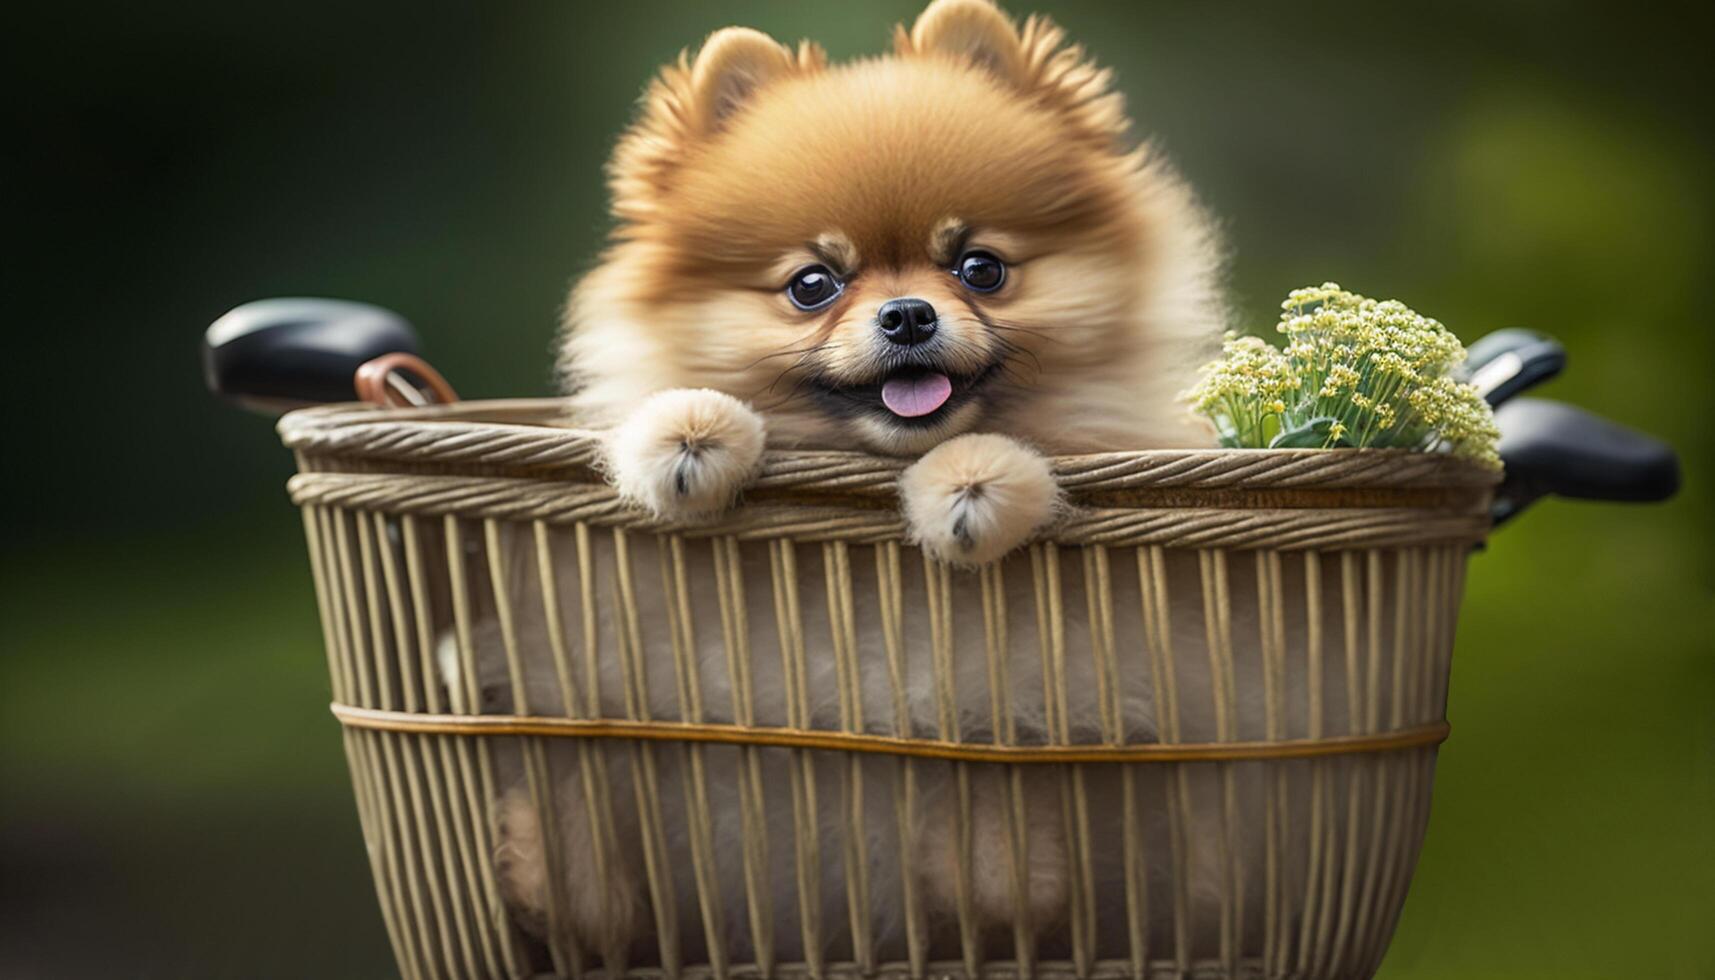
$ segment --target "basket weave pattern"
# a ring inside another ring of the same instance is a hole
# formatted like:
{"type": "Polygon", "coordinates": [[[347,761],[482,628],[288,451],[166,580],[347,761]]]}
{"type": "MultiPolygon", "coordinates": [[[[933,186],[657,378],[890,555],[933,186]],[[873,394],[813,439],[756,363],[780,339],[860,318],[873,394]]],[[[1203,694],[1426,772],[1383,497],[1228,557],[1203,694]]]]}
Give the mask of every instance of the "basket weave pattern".
{"type": "Polygon", "coordinates": [[[1054,467],[1076,510],[1043,541],[979,573],[948,569],[905,544],[892,488],[903,463],[854,453],[772,453],[742,506],[716,525],[666,525],[623,505],[598,476],[599,440],[556,424],[560,403],[519,401],[388,412],[344,406],[292,413],[280,427],[300,466],[288,489],[303,512],[334,692],[381,910],[406,977],[586,976],[1336,977],[1373,974],[1403,903],[1425,822],[1466,552],[1485,533],[1492,474],[1444,457],[1394,452],[1163,451],[1064,457],[1054,467]],[[520,799],[543,835],[541,907],[521,906],[507,890],[507,797],[520,799]],[[640,910],[632,935],[602,938],[578,927],[576,887],[633,879],[640,910]]]}

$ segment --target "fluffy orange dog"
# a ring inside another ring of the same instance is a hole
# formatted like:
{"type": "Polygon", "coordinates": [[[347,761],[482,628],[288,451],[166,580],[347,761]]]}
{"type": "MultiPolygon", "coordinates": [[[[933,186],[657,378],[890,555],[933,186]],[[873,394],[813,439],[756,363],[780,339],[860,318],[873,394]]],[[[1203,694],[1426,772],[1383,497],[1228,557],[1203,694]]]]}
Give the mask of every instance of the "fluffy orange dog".
{"type": "Polygon", "coordinates": [[[581,423],[611,423],[610,474],[624,495],[661,515],[683,517],[720,511],[740,494],[765,444],[922,454],[900,482],[905,515],[917,542],[940,559],[978,565],[1007,553],[1053,519],[1058,495],[1042,453],[1203,444],[1174,399],[1203,343],[1219,335],[1218,248],[1188,189],[1148,150],[1126,145],[1127,121],[1110,79],[1044,19],[1016,26],[987,0],[935,0],[909,31],[897,29],[892,55],[832,67],[813,43],[790,49],[753,30],[732,27],[711,35],[697,56],[664,69],[610,163],[616,242],[571,297],[562,362],[581,423]]]}
{"type": "MultiPolygon", "coordinates": [[[[888,56],[833,68],[811,44],[793,51],[750,29],[716,32],[695,58],[664,69],[611,163],[617,241],[572,296],[563,359],[580,425],[611,425],[606,466],[624,496],[669,518],[716,514],[740,495],[766,443],[916,454],[899,487],[908,525],[929,554],[966,565],[1000,558],[1054,518],[1059,495],[1043,453],[1206,443],[1175,399],[1204,343],[1218,337],[1217,248],[1187,189],[1151,154],[1125,146],[1126,120],[1108,77],[1042,19],[1016,26],[986,0],[935,0],[888,56]]],[[[684,798],[666,792],[651,817],[629,792],[595,792],[643,778],[677,786],[681,756],[665,753],[643,777],[618,747],[553,747],[555,771],[586,775],[554,782],[554,825],[544,826],[521,768],[498,768],[495,865],[503,897],[529,931],[624,964],[664,921],[697,922],[702,892],[791,896],[829,923],[842,922],[849,899],[836,864],[807,886],[802,856],[776,859],[752,882],[749,847],[801,834],[786,758],[768,757],[757,826],[739,798],[740,777],[710,779],[707,814],[714,881],[692,881],[684,861],[660,868],[639,828],[690,826],[684,798]],[[673,886],[654,896],[655,876],[673,886]]],[[[906,926],[898,895],[917,893],[940,938],[963,900],[977,926],[1049,933],[1068,918],[1074,894],[1053,772],[1032,772],[1010,789],[990,770],[971,777],[966,829],[948,819],[960,808],[953,782],[925,770],[894,812],[892,769],[865,759],[871,854],[903,854],[908,829],[917,857],[868,868],[874,944],[885,958],[904,957],[906,926]],[[1016,868],[1007,799],[1022,786],[1025,866],[1016,868]],[[964,831],[976,861],[961,899],[955,842],[964,831]]],[[[736,723],[725,647],[706,630],[689,652],[702,667],[704,721],[736,723]]],[[[534,704],[559,697],[535,602],[522,602],[515,629],[534,704]]],[[[758,726],[788,724],[782,661],[770,653],[748,664],[758,726]]],[[[936,731],[936,680],[927,657],[911,656],[901,683],[908,692],[906,731],[936,731]]],[[[784,928],[757,939],[731,920],[721,934],[729,957],[808,955],[806,932],[784,928]]],[[[505,632],[492,621],[474,629],[480,685],[503,706],[509,697],[505,632]]],[[[1067,663],[1062,710],[1078,728],[1101,714],[1093,665],[1083,658],[1067,663]]],[[[960,717],[987,718],[985,658],[963,646],[953,654],[960,717]]],[[[1016,705],[1046,704],[1038,652],[1024,643],[1008,653],[1016,705]]],[[[1191,902],[1213,901],[1218,835],[1189,834],[1191,902]]],[[[832,658],[810,658],[811,727],[838,727],[832,658]]],[[[1152,697],[1140,674],[1123,693],[1123,725],[1142,740],[1156,729],[1152,697]]],[[[597,662],[601,716],[629,714],[616,657],[597,662]]],[[[866,668],[860,683],[866,718],[892,718],[892,680],[866,668]]],[[[671,677],[647,685],[652,718],[679,717],[671,677]]],[[[1095,820],[1119,820],[1118,786],[1092,777],[1095,820]]],[[[832,842],[850,815],[827,807],[802,819],[832,842]]],[[[1044,741],[1047,718],[1020,707],[1018,738],[1044,741]]],[[[1200,609],[1176,610],[1180,648],[1194,648],[1200,609]]],[[[521,540],[503,548],[522,582],[537,553],[521,540]]],[[[855,624],[857,650],[881,650],[879,625],[864,616],[855,624]]],[[[804,634],[829,636],[831,614],[807,600],[804,634]]],[[[440,659],[451,690],[462,690],[455,644],[445,642],[440,659]]],[[[901,628],[910,650],[927,649],[927,627],[915,618],[901,628]]],[[[1008,605],[1031,605],[1029,576],[1010,577],[1008,605]]],[[[1125,888],[1110,861],[1095,869],[1092,888],[1125,888]]],[[[1095,910],[1101,930],[1125,930],[1118,905],[1095,910]]],[[[613,650],[619,626],[597,615],[589,624],[613,650]]],[[[977,602],[975,576],[959,576],[957,602],[977,602]]],[[[826,767],[815,790],[824,801],[842,797],[826,767]]],[[[1087,643],[1087,626],[1067,619],[1067,648],[1087,643]]],[[[677,937],[689,957],[703,954],[691,928],[677,937]]],[[[705,592],[692,618],[720,621],[705,592]]],[[[1204,732],[1208,720],[1188,710],[1183,731],[1204,732]]],[[[1179,681],[1203,684],[1193,657],[1179,681]]],[[[1158,806],[1148,830],[1167,844],[1158,806]]],[[[878,598],[854,584],[861,609],[878,598]]],[[[699,564],[708,543],[684,544],[699,564]]],[[[1172,927],[1169,907],[1151,928],[1172,927]]]]}

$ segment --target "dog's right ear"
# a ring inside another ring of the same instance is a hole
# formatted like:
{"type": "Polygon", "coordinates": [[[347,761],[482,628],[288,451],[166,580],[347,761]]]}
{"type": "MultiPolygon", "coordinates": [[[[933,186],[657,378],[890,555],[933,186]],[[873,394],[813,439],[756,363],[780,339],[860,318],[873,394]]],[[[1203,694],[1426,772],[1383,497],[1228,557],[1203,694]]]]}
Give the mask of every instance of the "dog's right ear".
{"type": "Polygon", "coordinates": [[[821,70],[827,62],[822,48],[804,41],[793,51],[762,32],[747,28],[731,27],[714,32],[704,43],[694,59],[682,52],[676,63],[665,67],[644,95],[642,114],[619,142],[609,168],[614,213],[623,220],[643,220],[655,211],[655,204],[670,185],[677,164],[701,142],[717,135],[760,89],[779,78],[821,70]]]}

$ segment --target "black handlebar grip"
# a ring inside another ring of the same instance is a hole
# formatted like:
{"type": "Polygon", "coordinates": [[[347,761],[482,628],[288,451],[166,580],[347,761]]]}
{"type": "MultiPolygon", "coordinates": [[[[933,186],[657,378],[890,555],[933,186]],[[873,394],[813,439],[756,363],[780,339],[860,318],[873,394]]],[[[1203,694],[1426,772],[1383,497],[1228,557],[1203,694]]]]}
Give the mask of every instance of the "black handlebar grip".
{"type": "Polygon", "coordinates": [[[1573,406],[1547,400],[1516,398],[1496,409],[1496,422],[1501,434],[1497,449],[1505,465],[1505,478],[1495,497],[1494,515],[1497,525],[1513,516],[1540,497],[1551,494],[1578,499],[1639,502],[1663,501],[1678,491],[1680,476],[1678,455],[1665,443],[1573,406]]]}
{"type": "Polygon", "coordinates": [[[205,332],[203,350],[204,374],[209,387],[213,392],[260,411],[275,413],[306,404],[354,401],[354,375],[359,365],[385,354],[397,352],[419,354],[418,338],[409,323],[396,313],[371,305],[340,300],[309,298],[274,298],[245,303],[217,319],[205,332]]]}

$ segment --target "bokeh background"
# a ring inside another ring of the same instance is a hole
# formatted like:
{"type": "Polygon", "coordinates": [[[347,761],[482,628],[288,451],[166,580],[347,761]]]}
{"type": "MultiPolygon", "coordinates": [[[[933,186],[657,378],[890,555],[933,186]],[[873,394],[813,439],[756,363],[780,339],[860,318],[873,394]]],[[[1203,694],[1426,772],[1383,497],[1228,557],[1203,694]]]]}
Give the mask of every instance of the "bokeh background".
{"type": "MultiPolygon", "coordinates": [[[[762,3],[246,4],[190,1],[14,14],[1,37],[9,100],[6,196],[6,506],[0,623],[0,976],[385,978],[393,973],[367,874],[327,689],[299,523],[281,489],[291,467],[266,420],[222,406],[204,392],[196,359],[200,329],[230,306],[264,295],[329,295],[400,309],[421,328],[429,353],[468,397],[548,393],[551,333],[567,282],[592,259],[606,229],[600,165],[653,66],[728,22],[822,40],[837,58],[878,51],[917,1],[762,3]]],[[[1548,501],[1495,539],[1472,565],[1430,837],[1384,977],[1715,977],[1715,540],[1709,513],[1715,174],[1709,6],[1675,12],[1614,3],[1478,2],[1443,4],[1040,3],[1115,69],[1143,130],[1159,139],[1229,228],[1242,324],[1265,331],[1288,288],[1329,278],[1437,315],[1468,340],[1502,325],[1529,325],[1561,336],[1573,364],[1546,392],[1669,438],[1684,452],[1686,489],[1674,503],[1645,509],[1548,501]]]]}

